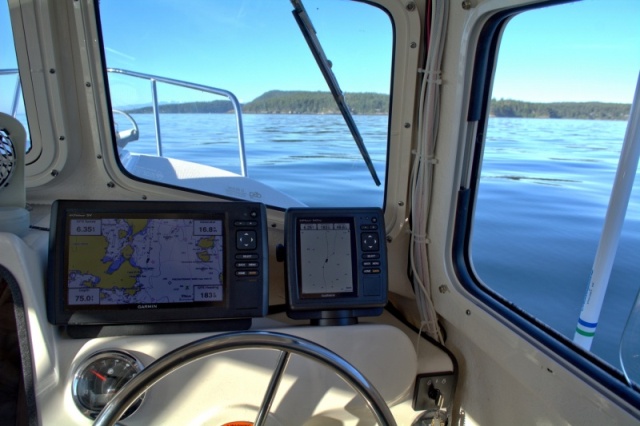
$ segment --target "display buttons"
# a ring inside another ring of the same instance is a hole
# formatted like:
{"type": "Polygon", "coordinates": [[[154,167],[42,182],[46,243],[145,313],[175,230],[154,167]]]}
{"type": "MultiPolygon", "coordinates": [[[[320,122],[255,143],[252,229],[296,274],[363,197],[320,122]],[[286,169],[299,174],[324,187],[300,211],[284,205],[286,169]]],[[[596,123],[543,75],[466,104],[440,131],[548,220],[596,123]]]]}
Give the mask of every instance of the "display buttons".
{"type": "Polygon", "coordinates": [[[242,269],[235,271],[235,276],[238,277],[254,277],[259,275],[259,271],[254,269],[242,269]]]}
{"type": "Polygon", "coordinates": [[[256,232],[252,230],[247,230],[245,231],[237,231],[236,238],[236,245],[237,249],[242,250],[253,250],[257,248],[257,243],[256,232]]]}
{"type": "Polygon", "coordinates": [[[254,227],[258,225],[258,222],[256,221],[244,221],[238,220],[234,222],[234,225],[238,227],[243,227],[247,226],[254,227]]]}
{"type": "Polygon", "coordinates": [[[240,259],[240,261],[236,261],[235,264],[236,271],[235,272],[235,276],[240,278],[243,277],[255,277],[260,275],[260,262],[256,261],[258,255],[254,253],[248,253],[244,255],[236,255],[236,259],[240,259]],[[249,259],[252,261],[247,261],[249,259]]]}
{"type": "Polygon", "coordinates": [[[377,232],[365,232],[361,234],[362,251],[379,251],[379,238],[377,232]]]}
{"type": "Polygon", "coordinates": [[[257,268],[259,265],[259,263],[257,262],[236,262],[235,265],[236,268],[257,268]]]}
{"type": "Polygon", "coordinates": [[[236,260],[255,260],[259,258],[259,255],[256,253],[239,253],[241,254],[236,254],[235,257],[236,260]]]}

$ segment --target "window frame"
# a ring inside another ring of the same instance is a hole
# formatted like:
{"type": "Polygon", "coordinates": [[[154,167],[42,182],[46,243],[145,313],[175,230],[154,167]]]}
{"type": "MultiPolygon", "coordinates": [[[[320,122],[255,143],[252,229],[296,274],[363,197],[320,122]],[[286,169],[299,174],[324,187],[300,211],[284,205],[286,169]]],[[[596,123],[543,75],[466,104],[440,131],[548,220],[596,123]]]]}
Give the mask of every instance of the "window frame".
{"type": "Polygon", "coordinates": [[[474,221],[475,207],[479,188],[491,96],[491,90],[496,68],[500,41],[505,28],[510,19],[520,13],[544,7],[568,3],[574,0],[550,0],[533,6],[519,7],[498,12],[490,17],[484,24],[479,35],[474,56],[467,116],[467,121],[478,123],[474,130],[472,153],[469,162],[469,178],[467,186],[463,183],[458,191],[452,248],[452,263],[459,282],[470,297],[476,299],[494,316],[498,317],[531,343],[566,367],[573,371],[581,372],[583,379],[588,379],[593,385],[598,384],[605,387],[614,395],[632,406],[640,406],[640,388],[639,384],[628,385],[623,373],[592,353],[580,347],[568,338],[517,306],[483,283],[475,272],[471,252],[471,238],[474,221]]]}
{"type": "Polygon", "coordinates": [[[53,38],[42,35],[51,33],[52,12],[48,4],[36,4],[22,0],[16,0],[15,5],[9,4],[9,15],[13,40],[24,107],[28,123],[28,134],[30,138],[30,147],[25,156],[25,177],[27,187],[36,187],[46,184],[54,179],[67,162],[68,150],[64,141],[68,137],[64,119],[59,77],[57,70],[60,61],[53,38]],[[36,28],[38,31],[26,31],[25,28],[36,28]]]}

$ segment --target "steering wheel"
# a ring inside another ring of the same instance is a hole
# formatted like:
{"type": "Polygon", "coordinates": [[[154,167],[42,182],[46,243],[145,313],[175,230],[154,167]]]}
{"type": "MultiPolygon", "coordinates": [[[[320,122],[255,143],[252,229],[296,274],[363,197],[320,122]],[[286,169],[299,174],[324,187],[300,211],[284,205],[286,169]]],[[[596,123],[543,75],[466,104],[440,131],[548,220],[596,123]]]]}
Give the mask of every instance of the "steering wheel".
{"type": "Polygon", "coordinates": [[[254,425],[259,426],[264,425],[279,384],[292,353],[297,354],[322,364],[346,381],[365,401],[380,425],[396,426],[395,422],[388,406],[373,385],[352,365],[338,355],[324,347],[305,339],[281,333],[258,331],[242,331],[222,334],[204,338],[184,345],[164,355],[151,364],[124,386],[104,408],[94,422],[94,426],[114,425],[131,404],[156,383],[175,370],[191,362],[216,353],[248,348],[275,349],[280,351],[280,356],[260,407],[254,425]]]}

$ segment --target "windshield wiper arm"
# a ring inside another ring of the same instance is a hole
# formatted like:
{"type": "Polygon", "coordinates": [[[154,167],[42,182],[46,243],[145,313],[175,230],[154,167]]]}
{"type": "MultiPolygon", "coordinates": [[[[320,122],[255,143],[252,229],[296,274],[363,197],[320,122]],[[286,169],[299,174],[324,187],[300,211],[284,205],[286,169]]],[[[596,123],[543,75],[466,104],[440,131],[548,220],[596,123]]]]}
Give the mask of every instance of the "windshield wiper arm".
{"type": "Polygon", "coordinates": [[[295,9],[292,12],[300,29],[304,36],[323,75],[339,109],[355,141],[366,164],[376,185],[380,187],[380,182],[372,161],[364,144],[364,142],[346,102],[335,75],[319,41],[311,21],[302,3],[302,0],[290,0],[295,9]]]}

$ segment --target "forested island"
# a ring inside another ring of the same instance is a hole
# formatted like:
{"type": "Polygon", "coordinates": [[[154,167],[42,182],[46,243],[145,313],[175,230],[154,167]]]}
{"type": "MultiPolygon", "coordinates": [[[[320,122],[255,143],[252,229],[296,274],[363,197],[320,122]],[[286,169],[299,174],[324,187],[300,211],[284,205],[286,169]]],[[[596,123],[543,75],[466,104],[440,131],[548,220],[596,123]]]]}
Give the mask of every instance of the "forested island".
{"type": "MultiPolygon", "coordinates": [[[[271,91],[262,95],[251,102],[243,106],[243,112],[249,113],[306,114],[340,114],[339,109],[332,95],[328,92],[286,91],[271,91]]],[[[345,99],[346,103],[353,114],[370,115],[387,115],[389,111],[389,95],[374,93],[345,93],[345,99]]]]}
{"type": "MultiPolygon", "coordinates": [[[[532,118],[615,120],[628,120],[631,104],[585,102],[536,103],[512,100],[492,99],[490,106],[491,117],[532,118]]],[[[340,112],[330,92],[294,91],[273,91],[265,93],[252,101],[242,105],[242,112],[249,114],[339,114],[340,112]]],[[[385,115],[389,113],[389,95],[374,93],[346,93],[344,99],[354,115],[385,115]]],[[[159,108],[161,113],[232,113],[233,109],[231,102],[226,100],[207,102],[194,102],[161,104],[159,108]]],[[[133,109],[127,109],[128,113],[151,113],[153,109],[149,106],[133,109]]]]}
{"type": "Polygon", "coordinates": [[[498,100],[492,99],[490,106],[490,115],[494,117],[533,118],[556,118],[561,119],[565,118],[578,119],[607,120],[628,120],[631,106],[630,104],[607,103],[593,102],[568,102],[546,103],[535,103],[511,100],[498,100]]]}
{"type": "MultiPolygon", "coordinates": [[[[250,102],[242,105],[242,113],[252,114],[341,114],[332,95],[328,92],[296,91],[269,91],[250,102]]],[[[389,111],[389,95],[374,93],[347,93],[344,98],[353,114],[368,115],[387,115],[389,111]]],[[[160,113],[233,113],[233,107],[231,102],[226,100],[218,100],[209,102],[193,102],[161,104],[159,108],[160,113]]],[[[150,106],[126,110],[130,113],[152,113],[151,105],[150,106]]]]}

